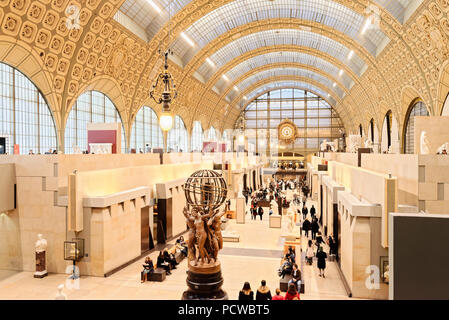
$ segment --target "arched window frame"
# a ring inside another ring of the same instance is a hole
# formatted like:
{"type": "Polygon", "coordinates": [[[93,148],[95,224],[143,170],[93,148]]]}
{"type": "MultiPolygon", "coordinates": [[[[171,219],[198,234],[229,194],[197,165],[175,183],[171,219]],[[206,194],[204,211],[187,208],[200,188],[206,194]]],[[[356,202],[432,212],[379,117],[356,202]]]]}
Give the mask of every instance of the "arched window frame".
{"type": "Polygon", "coordinates": [[[65,153],[68,154],[73,153],[73,145],[76,144],[82,151],[87,150],[87,131],[85,127],[89,122],[96,123],[102,123],[121,122],[121,153],[127,153],[125,130],[121,116],[118,110],[110,98],[105,94],[99,91],[91,90],[83,93],[77,98],[70,112],[66,122],[65,131],[65,153]]]}
{"type": "Polygon", "coordinates": [[[421,99],[415,99],[410,105],[405,117],[403,131],[403,152],[406,154],[414,154],[414,123],[413,118],[416,116],[428,116],[430,115],[429,111],[424,103],[421,99]]]}
{"type": "Polygon", "coordinates": [[[14,154],[14,144],[19,145],[19,154],[27,154],[31,150],[35,153],[47,153],[49,149],[56,150],[58,146],[57,131],[53,115],[42,93],[36,85],[24,74],[19,70],[7,64],[0,62],[0,119],[0,136],[7,139],[4,152],[10,154],[14,154]]]}
{"type": "Polygon", "coordinates": [[[163,140],[163,134],[161,129],[159,125],[159,121],[158,117],[156,113],[151,107],[147,106],[143,106],[137,113],[132,126],[131,133],[130,146],[138,152],[141,150],[144,152],[149,152],[146,149],[147,145],[151,148],[163,148],[164,141],[163,140]]]}
{"type": "Polygon", "coordinates": [[[191,137],[191,148],[192,152],[196,152],[194,151],[200,152],[202,151],[204,138],[204,132],[200,121],[194,121],[193,126],[191,137]]]}
{"type": "Polygon", "coordinates": [[[183,120],[180,116],[176,115],[174,118],[174,124],[172,128],[168,133],[167,141],[168,147],[168,151],[181,152],[189,152],[188,147],[188,133],[185,124],[183,120]]]}

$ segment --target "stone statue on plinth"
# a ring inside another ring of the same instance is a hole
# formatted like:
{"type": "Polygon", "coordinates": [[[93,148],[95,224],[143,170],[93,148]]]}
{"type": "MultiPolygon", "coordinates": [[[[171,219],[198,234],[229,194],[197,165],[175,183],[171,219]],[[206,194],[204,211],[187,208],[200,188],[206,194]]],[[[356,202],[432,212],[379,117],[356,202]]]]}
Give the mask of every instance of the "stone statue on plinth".
{"type": "Polygon", "coordinates": [[[220,208],[226,199],[227,192],[226,183],[222,176],[218,173],[212,170],[201,170],[194,173],[185,183],[184,188],[186,198],[187,206],[183,209],[183,213],[186,218],[189,229],[188,238],[188,275],[187,280],[188,290],[183,293],[182,300],[227,300],[228,296],[221,288],[223,282],[223,278],[221,272],[221,265],[218,259],[218,253],[223,247],[223,240],[221,226],[221,219],[225,212],[224,208],[220,208]]]}
{"type": "Polygon", "coordinates": [[[430,154],[429,145],[429,143],[427,139],[427,135],[426,131],[422,131],[421,133],[420,142],[420,154],[421,154],[425,155],[430,154]]]}
{"type": "Polygon", "coordinates": [[[60,284],[57,289],[58,289],[57,295],[55,296],[55,300],[66,300],[67,298],[66,294],[63,292],[64,286],[64,284],[60,284]]]}
{"type": "Polygon", "coordinates": [[[36,269],[36,271],[34,275],[35,278],[42,278],[48,275],[48,273],[46,269],[46,254],[47,242],[48,241],[43,238],[42,234],[38,234],[38,239],[35,244],[36,269]]]}

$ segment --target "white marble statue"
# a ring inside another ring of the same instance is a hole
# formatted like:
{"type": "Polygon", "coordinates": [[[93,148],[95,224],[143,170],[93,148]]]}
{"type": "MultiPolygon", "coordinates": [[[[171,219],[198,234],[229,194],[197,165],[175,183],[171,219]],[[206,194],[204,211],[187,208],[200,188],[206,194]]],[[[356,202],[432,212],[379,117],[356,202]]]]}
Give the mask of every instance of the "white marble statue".
{"type": "Polygon", "coordinates": [[[393,146],[389,146],[387,152],[389,154],[393,154],[392,147],[393,146]]]}
{"type": "Polygon", "coordinates": [[[47,240],[43,238],[43,236],[42,234],[38,234],[38,239],[35,244],[36,253],[38,253],[46,251],[47,245],[47,240]]]}
{"type": "Polygon", "coordinates": [[[446,155],[449,150],[449,142],[446,142],[437,149],[437,154],[445,154],[444,151],[445,153],[446,151],[446,155]]]}
{"type": "Polygon", "coordinates": [[[66,300],[67,298],[66,294],[63,293],[64,285],[65,284],[61,284],[57,287],[58,291],[56,295],[55,300],[66,300]]]}
{"type": "Polygon", "coordinates": [[[425,154],[430,154],[429,145],[428,138],[427,140],[427,135],[426,131],[422,131],[421,133],[420,142],[420,154],[427,155],[425,154]]]}
{"type": "Polygon", "coordinates": [[[365,142],[365,148],[371,148],[373,147],[373,143],[372,143],[371,139],[367,139],[365,142]]]}
{"type": "Polygon", "coordinates": [[[74,143],[72,147],[73,151],[73,154],[82,154],[82,152],[80,148],[75,144],[74,143]]]}
{"type": "Polygon", "coordinates": [[[387,265],[385,269],[385,271],[383,275],[386,282],[389,282],[389,265],[387,265]]]}
{"type": "Polygon", "coordinates": [[[324,139],[321,144],[320,146],[320,150],[323,151],[327,151],[327,144],[328,144],[326,139],[324,139]]]}
{"type": "Polygon", "coordinates": [[[348,151],[351,153],[357,153],[357,151],[361,144],[361,139],[360,135],[350,135],[348,138],[348,151]]]}

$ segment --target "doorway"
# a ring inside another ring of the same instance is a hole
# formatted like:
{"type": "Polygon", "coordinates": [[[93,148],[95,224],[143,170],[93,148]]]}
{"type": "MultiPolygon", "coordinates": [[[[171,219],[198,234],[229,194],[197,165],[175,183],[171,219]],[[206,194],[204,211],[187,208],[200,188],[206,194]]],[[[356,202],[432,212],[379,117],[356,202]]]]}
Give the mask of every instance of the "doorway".
{"type": "Polygon", "coordinates": [[[151,237],[149,213],[150,211],[149,205],[145,207],[141,208],[141,253],[143,253],[149,250],[150,250],[150,237],[151,237]]]}
{"type": "Polygon", "coordinates": [[[0,137],[0,154],[6,154],[6,137],[0,137]]]}

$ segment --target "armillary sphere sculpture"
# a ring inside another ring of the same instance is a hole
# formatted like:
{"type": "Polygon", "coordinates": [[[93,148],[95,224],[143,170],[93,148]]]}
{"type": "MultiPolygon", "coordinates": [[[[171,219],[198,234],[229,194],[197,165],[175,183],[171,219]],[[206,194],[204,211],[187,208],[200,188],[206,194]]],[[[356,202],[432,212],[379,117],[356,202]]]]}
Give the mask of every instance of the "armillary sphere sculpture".
{"type": "Polygon", "coordinates": [[[221,218],[225,213],[224,209],[219,209],[226,200],[227,192],[227,185],[222,175],[212,170],[199,170],[192,174],[183,186],[187,204],[183,211],[186,218],[189,229],[188,242],[188,271],[187,284],[189,289],[183,293],[183,300],[227,300],[228,296],[221,288],[223,281],[220,263],[218,259],[218,252],[223,246],[223,241],[221,233],[221,218]]]}

